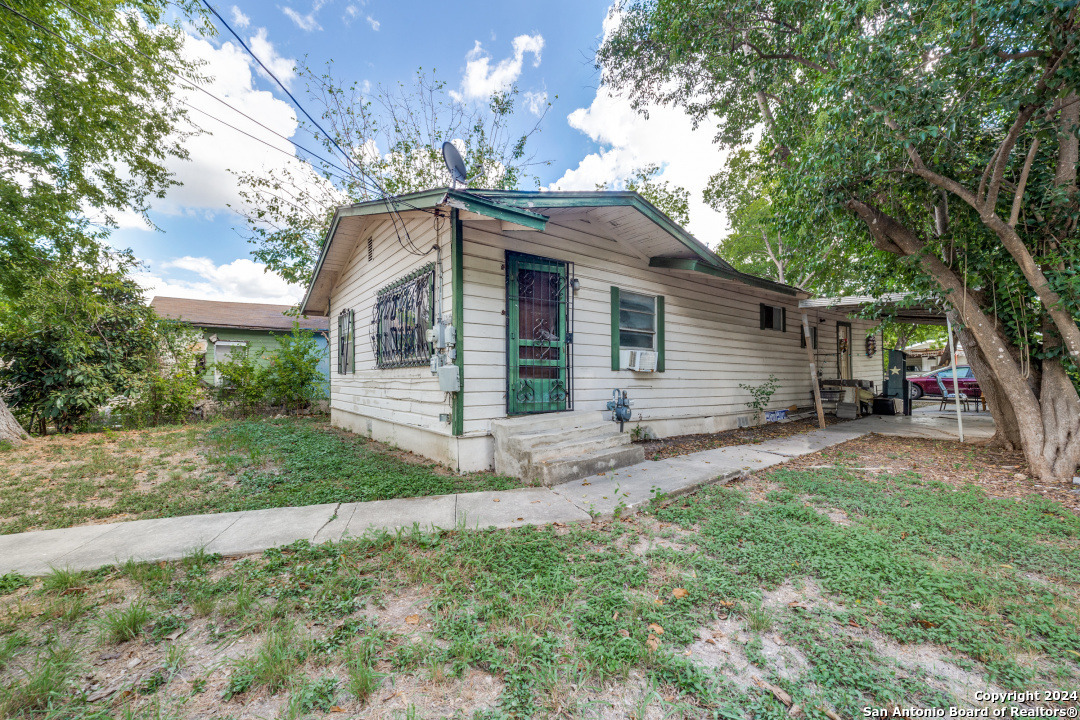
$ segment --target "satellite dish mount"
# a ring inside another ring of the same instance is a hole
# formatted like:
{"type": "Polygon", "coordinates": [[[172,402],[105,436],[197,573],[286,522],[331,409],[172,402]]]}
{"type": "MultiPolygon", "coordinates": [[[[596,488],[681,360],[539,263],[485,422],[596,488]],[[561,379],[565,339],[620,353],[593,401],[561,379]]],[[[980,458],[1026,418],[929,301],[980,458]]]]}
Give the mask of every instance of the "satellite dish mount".
{"type": "Polygon", "coordinates": [[[455,190],[459,185],[466,188],[468,187],[469,180],[464,160],[459,152],[452,142],[447,141],[442,144],[442,152],[447,169],[451,178],[451,185],[455,190]]]}

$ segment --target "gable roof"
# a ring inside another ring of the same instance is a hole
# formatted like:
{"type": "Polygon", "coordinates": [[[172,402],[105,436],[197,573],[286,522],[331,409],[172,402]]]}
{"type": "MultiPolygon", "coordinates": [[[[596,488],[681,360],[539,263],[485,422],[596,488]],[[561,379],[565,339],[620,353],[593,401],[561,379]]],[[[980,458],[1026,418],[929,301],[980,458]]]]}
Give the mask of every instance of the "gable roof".
{"type": "Polygon", "coordinates": [[[318,331],[327,331],[330,323],[326,317],[295,317],[284,315],[294,306],[286,305],[201,300],[172,297],[154,297],[149,305],[162,317],[185,322],[195,326],[204,327],[243,329],[291,332],[294,319],[298,321],[300,329],[318,331]]]}
{"type": "Polygon", "coordinates": [[[803,290],[780,283],[740,272],[640,195],[631,191],[536,191],[436,188],[434,189],[339,207],[333,216],[301,307],[302,312],[316,314],[328,313],[329,296],[333,280],[351,249],[335,247],[335,239],[339,226],[354,218],[412,211],[457,210],[519,225],[532,230],[544,230],[550,221],[564,215],[586,211],[599,213],[613,228],[620,227],[620,240],[627,241],[622,229],[633,225],[647,252],[650,267],[703,273],[791,296],[807,296],[803,290]]]}

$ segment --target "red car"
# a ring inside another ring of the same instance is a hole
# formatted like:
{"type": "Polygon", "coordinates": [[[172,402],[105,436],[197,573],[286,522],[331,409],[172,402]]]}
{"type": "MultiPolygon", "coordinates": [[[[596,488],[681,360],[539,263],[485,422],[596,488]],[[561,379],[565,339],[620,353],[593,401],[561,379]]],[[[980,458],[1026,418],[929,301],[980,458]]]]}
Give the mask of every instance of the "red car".
{"type": "MultiPolygon", "coordinates": [[[[908,377],[910,384],[910,395],[913,400],[921,399],[924,395],[942,396],[936,379],[940,377],[948,392],[953,392],[953,381],[952,370],[949,366],[929,373],[908,377]]],[[[956,368],[959,391],[971,397],[981,394],[978,382],[969,366],[959,364],[956,368]]]]}

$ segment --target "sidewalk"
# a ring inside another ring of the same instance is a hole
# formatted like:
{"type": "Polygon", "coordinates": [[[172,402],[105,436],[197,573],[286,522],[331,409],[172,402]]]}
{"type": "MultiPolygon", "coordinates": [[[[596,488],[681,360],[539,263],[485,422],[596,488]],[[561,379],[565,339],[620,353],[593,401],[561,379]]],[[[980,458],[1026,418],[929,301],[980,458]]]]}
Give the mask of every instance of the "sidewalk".
{"type": "Polygon", "coordinates": [[[179,559],[201,548],[224,556],[255,553],[304,539],[318,543],[363,535],[366,531],[435,527],[445,529],[504,528],[560,522],[583,522],[641,508],[659,494],[674,496],[690,492],[705,484],[721,482],[875,432],[924,436],[937,428],[942,439],[949,439],[947,418],[892,418],[870,417],[798,435],[757,444],[727,447],[656,461],[647,461],[606,474],[551,487],[281,508],[167,518],[0,535],[0,575],[15,571],[28,575],[46,574],[51,568],[92,569],[131,559],[150,561],[179,559]]]}

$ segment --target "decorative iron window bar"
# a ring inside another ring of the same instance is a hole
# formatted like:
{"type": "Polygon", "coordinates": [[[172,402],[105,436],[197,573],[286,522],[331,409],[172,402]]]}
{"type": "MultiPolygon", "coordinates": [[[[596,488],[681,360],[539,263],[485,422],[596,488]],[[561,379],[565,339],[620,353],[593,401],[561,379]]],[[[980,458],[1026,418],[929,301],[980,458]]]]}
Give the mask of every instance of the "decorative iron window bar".
{"type": "Polygon", "coordinates": [[[432,352],[432,346],[428,339],[428,331],[433,326],[434,314],[433,300],[435,267],[433,263],[419,268],[378,291],[376,304],[373,309],[370,337],[378,368],[390,368],[428,365],[432,352]]]}

